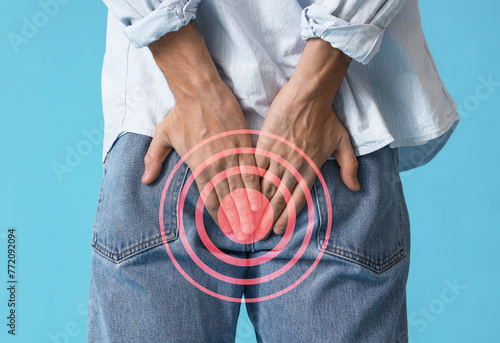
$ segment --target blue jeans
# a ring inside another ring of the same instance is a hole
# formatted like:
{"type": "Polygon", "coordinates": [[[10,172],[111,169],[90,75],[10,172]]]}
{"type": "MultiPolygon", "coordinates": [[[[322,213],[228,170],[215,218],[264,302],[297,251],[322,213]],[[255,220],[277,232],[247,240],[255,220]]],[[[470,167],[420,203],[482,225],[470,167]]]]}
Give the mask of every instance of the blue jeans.
{"type": "MultiPolygon", "coordinates": [[[[264,281],[251,283],[222,281],[201,269],[188,253],[179,228],[178,208],[180,192],[191,172],[184,162],[173,176],[163,203],[163,228],[169,251],[175,259],[175,264],[166,249],[159,223],[162,191],[169,176],[180,158],[174,150],[168,155],[159,178],[150,185],[142,185],[143,159],[151,141],[150,137],[127,132],[115,142],[104,163],[104,173],[93,232],[88,323],[88,342],[234,342],[240,303],[229,299],[249,299],[246,306],[259,342],[356,342],[407,342],[406,283],[409,269],[410,223],[398,170],[398,151],[388,146],[358,158],[360,191],[352,192],[341,181],[337,161],[329,160],[320,168],[331,202],[333,219],[330,233],[327,238],[328,209],[325,191],[318,178],[311,191],[314,222],[308,226],[309,210],[306,206],[297,216],[295,230],[289,243],[273,258],[263,264],[238,266],[224,262],[211,252],[200,239],[195,225],[195,215],[199,192],[194,184],[189,188],[183,206],[182,220],[186,239],[192,250],[207,267],[236,280],[246,280],[262,277],[264,281]],[[269,280],[264,279],[291,261],[296,262],[287,272],[269,280]],[[300,258],[294,258],[307,235],[308,227],[312,229],[312,235],[300,258]],[[296,284],[314,264],[321,252],[321,258],[307,278],[296,284]],[[284,290],[289,290],[278,296],[272,296],[284,290]]],[[[241,244],[228,239],[216,225],[205,210],[202,215],[208,237],[225,255],[245,261],[266,254],[275,248],[282,237],[272,234],[268,239],[250,244],[241,244]]]]}

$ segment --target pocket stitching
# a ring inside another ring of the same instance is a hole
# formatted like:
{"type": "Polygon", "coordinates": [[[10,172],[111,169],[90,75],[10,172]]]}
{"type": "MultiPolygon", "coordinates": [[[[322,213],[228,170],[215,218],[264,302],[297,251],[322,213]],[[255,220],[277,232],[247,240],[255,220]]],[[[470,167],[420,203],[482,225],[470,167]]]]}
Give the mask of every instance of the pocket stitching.
{"type": "Polygon", "coordinates": [[[178,238],[179,229],[178,231],[179,223],[179,213],[178,209],[180,197],[184,186],[187,179],[187,176],[189,172],[189,168],[186,167],[184,172],[184,176],[180,180],[179,192],[178,190],[177,198],[174,204],[175,204],[174,208],[175,214],[175,218],[176,222],[171,226],[174,228],[174,236],[169,240],[167,240],[167,242],[172,241],[178,238]]]}
{"type": "Polygon", "coordinates": [[[350,261],[354,262],[359,265],[366,267],[372,270],[377,273],[380,273],[386,270],[391,266],[395,264],[404,257],[407,253],[404,248],[404,243],[403,247],[396,253],[381,264],[375,262],[370,260],[365,257],[355,254],[351,252],[334,247],[328,245],[326,249],[319,249],[322,251],[329,254],[343,258],[350,261]]]}
{"type": "Polygon", "coordinates": [[[159,245],[163,243],[162,236],[160,235],[131,247],[125,250],[119,254],[112,252],[95,242],[93,242],[92,247],[103,256],[114,262],[120,262],[129,258],[141,252],[149,249],[159,245]],[[127,254],[129,251],[141,246],[141,245],[145,245],[144,247],[132,252],[127,254]],[[152,241],[159,240],[159,241],[152,243],[148,246],[147,244],[152,241]]]}
{"type": "MultiPolygon", "coordinates": [[[[95,230],[94,228],[93,240],[91,246],[98,253],[112,262],[119,263],[144,251],[163,244],[163,239],[161,234],[128,248],[120,253],[116,253],[109,250],[97,243],[95,235],[95,230]]],[[[170,226],[172,229],[164,236],[171,236],[166,238],[167,242],[175,241],[178,237],[178,215],[177,206],[181,195],[182,187],[185,183],[189,169],[186,166],[183,177],[175,176],[172,183],[174,191],[169,194],[171,194],[172,206],[176,212],[176,216],[171,216],[170,226]]],[[[100,201],[98,206],[100,206],[100,201]]]]}
{"type": "Polygon", "coordinates": [[[101,209],[102,205],[104,185],[105,178],[107,173],[108,163],[109,158],[106,158],[103,165],[103,176],[99,193],[98,202],[96,210],[96,216],[94,222],[92,233],[92,241],[91,246],[95,243],[96,243],[97,238],[96,237],[96,226],[99,221],[101,213],[100,209],[101,209]]]}
{"type": "MultiPolygon", "coordinates": [[[[318,249],[321,251],[330,255],[339,257],[371,270],[377,273],[381,273],[385,271],[402,259],[407,255],[406,243],[403,232],[403,216],[401,200],[401,194],[400,192],[397,198],[399,210],[399,233],[401,236],[401,248],[391,256],[381,263],[378,263],[368,258],[343,249],[332,246],[329,241],[325,249],[322,248],[326,234],[326,224],[322,226],[322,216],[321,207],[326,207],[326,203],[323,201],[319,201],[318,195],[316,193],[316,200],[318,204],[318,211],[320,218],[320,224],[317,237],[318,239],[318,249]]],[[[399,162],[395,154],[397,154],[397,149],[391,149],[392,153],[393,167],[396,173],[396,177],[399,177],[398,166],[395,161],[399,162]]],[[[401,191],[401,185],[397,185],[400,191],[401,191]]],[[[323,196],[326,196],[323,190],[322,191],[323,196]]],[[[331,230],[330,236],[334,229],[331,230]]],[[[326,212],[327,208],[323,210],[326,212]]]]}

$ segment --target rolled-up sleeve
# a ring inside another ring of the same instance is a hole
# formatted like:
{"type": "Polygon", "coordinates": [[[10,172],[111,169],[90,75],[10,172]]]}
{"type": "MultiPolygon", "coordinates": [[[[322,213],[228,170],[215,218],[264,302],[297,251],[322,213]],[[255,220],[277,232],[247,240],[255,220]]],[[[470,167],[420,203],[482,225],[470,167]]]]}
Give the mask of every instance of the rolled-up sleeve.
{"type": "Polygon", "coordinates": [[[402,7],[406,0],[319,0],[302,10],[301,17],[301,37],[305,40],[312,38],[320,38],[328,42],[334,47],[341,50],[353,59],[363,64],[367,64],[379,51],[384,31],[402,7]]]}
{"type": "Polygon", "coordinates": [[[124,26],[123,31],[126,36],[135,47],[141,48],[157,40],[168,32],[175,31],[188,24],[190,20],[195,18],[198,5],[201,0],[102,0],[111,12],[124,26]]]}

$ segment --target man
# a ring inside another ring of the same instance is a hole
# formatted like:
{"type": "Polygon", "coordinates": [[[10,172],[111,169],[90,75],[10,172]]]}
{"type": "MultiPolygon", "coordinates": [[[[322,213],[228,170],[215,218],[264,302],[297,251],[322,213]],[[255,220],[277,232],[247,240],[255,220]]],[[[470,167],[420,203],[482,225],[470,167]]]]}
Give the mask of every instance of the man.
{"type": "Polygon", "coordinates": [[[459,123],[456,107],[440,79],[422,33],[417,0],[325,0],[321,1],[253,0],[104,0],[109,9],[106,53],[103,70],[103,99],[105,122],[104,175],[92,241],[93,251],[89,306],[88,342],[233,342],[240,301],[243,295],[259,342],[407,342],[405,287],[409,264],[410,224],[398,172],[424,165],[438,153],[459,123]],[[207,210],[207,215],[199,217],[199,204],[207,210]],[[193,177],[197,187],[186,189],[193,177]]]}

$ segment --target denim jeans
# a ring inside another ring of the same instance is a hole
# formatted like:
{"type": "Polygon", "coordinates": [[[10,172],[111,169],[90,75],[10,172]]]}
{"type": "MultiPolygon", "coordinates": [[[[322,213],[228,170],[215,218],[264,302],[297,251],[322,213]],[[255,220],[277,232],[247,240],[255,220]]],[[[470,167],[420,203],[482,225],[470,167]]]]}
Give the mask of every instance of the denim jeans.
{"type": "Polygon", "coordinates": [[[325,185],[317,179],[311,190],[311,204],[297,214],[294,231],[287,245],[275,251],[282,237],[272,233],[267,239],[249,244],[242,244],[228,239],[204,209],[202,218],[207,235],[221,253],[239,261],[250,261],[274,251],[275,255],[265,263],[235,265],[222,260],[201,240],[195,221],[199,193],[194,183],[187,192],[182,205],[183,213],[178,213],[181,190],[192,173],[184,162],[172,173],[180,158],[174,149],[168,156],[158,179],[150,185],[142,185],[143,160],[152,137],[127,132],[115,142],[104,163],[104,173],[93,231],[88,323],[88,342],[234,342],[240,305],[235,299],[247,299],[246,306],[259,342],[330,342],[355,343],[407,342],[406,283],[409,269],[410,237],[410,222],[398,170],[398,151],[387,146],[359,158],[358,178],[361,186],[360,192],[352,192],[342,183],[337,162],[329,159],[320,169],[325,185]],[[209,268],[217,272],[218,276],[194,262],[192,252],[209,268]],[[277,277],[268,277],[291,262],[293,266],[277,277]],[[331,203],[332,223],[328,230],[328,196],[331,203]],[[163,200],[161,194],[170,175],[170,184],[163,200]],[[160,224],[160,207],[162,211],[163,238],[160,224]],[[230,276],[229,280],[220,280],[220,275],[230,276]],[[258,280],[250,283],[230,280],[258,280]],[[182,215],[183,229],[178,224],[182,215]]]}

